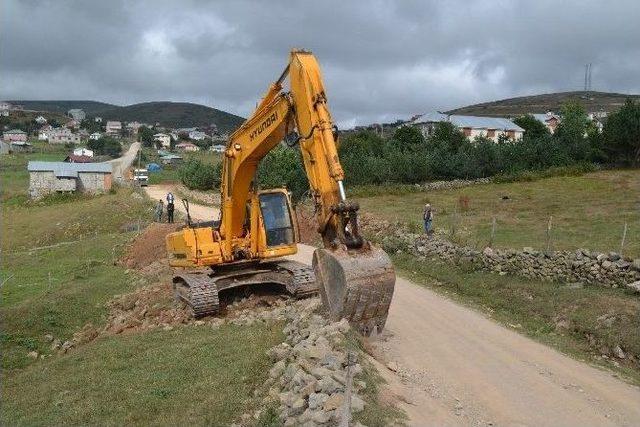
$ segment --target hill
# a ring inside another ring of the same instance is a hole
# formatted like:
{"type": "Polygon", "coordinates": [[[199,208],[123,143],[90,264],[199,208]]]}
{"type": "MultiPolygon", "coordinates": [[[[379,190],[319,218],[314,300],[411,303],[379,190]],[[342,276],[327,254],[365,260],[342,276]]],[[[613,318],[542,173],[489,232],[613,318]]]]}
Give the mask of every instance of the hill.
{"type": "Polygon", "coordinates": [[[457,114],[502,117],[516,116],[528,113],[544,113],[548,111],[559,112],[563,103],[574,101],[583,105],[588,112],[603,111],[612,111],[617,109],[624,103],[626,98],[640,99],[640,95],[587,91],[575,91],[573,92],[564,92],[518,97],[477,104],[458,108],[446,112],[450,114],[457,114]]]}
{"type": "Polygon", "coordinates": [[[125,106],[119,106],[101,102],[81,100],[77,101],[28,101],[17,100],[8,102],[21,105],[27,110],[45,111],[66,114],[69,109],[81,107],[89,117],[100,116],[107,120],[136,121],[152,124],[158,123],[163,126],[172,127],[185,127],[208,126],[215,123],[221,132],[227,132],[235,130],[244,120],[244,118],[224,111],[198,104],[178,102],[152,102],[142,103],[125,106]]]}
{"type": "Polygon", "coordinates": [[[106,119],[126,121],[137,121],[152,124],[158,123],[163,126],[172,127],[187,127],[206,126],[215,123],[221,132],[227,132],[235,130],[244,120],[243,118],[217,109],[197,104],[190,103],[170,102],[148,102],[122,107],[111,108],[100,112],[101,116],[106,119]]]}
{"type": "Polygon", "coordinates": [[[87,115],[94,115],[101,111],[117,107],[116,105],[102,102],[82,100],[50,100],[46,101],[30,100],[13,100],[8,102],[15,104],[22,105],[25,110],[44,111],[66,114],[68,110],[78,108],[84,110],[87,115]]]}

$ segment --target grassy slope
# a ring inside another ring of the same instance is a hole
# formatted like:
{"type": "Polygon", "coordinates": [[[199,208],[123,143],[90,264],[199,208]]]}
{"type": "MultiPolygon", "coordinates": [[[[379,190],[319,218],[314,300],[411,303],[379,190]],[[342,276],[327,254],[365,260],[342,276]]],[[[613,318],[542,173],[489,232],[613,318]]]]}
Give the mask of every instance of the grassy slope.
{"type": "Polygon", "coordinates": [[[206,328],[184,327],[177,330],[102,338],[73,350],[65,355],[53,353],[43,335],[50,333],[64,341],[88,322],[100,326],[107,314],[105,303],[116,294],[128,292],[145,283],[144,279],[113,263],[133,234],[120,231],[123,225],[150,217],[149,204],[126,189],[96,197],[57,198],[37,203],[28,202],[25,195],[29,177],[22,172],[26,161],[43,154],[31,154],[2,159],[3,204],[2,209],[3,222],[2,293],[0,312],[3,322],[1,335],[3,407],[1,425],[58,425],[63,423],[101,425],[144,424],[200,424],[227,425],[243,411],[252,391],[267,375],[269,362],[265,354],[266,349],[282,341],[281,326],[224,327],[217,331],[206,328]],[[44,359],[34,360],[26,355],[33,349],[44,355],[44,359]],[[61,243],[65,244],[48,248],[37,248],[61,243]],[[11,182],[11,191],[7,191],[6,182],[11,182]]]}
{"type": "MultiPolygon", "coordinates": [[[[162,170],[158,172],[149,172],[149,184],[176,183],[180,183],[180,178],[178,170],[180,165],[171,166],[163,165],[162,164],[156,150],[145,148],[144,151],[144,163],[147,164],[153,162],[157,163],[162,166],[162,170]]],[[[214,165],[221,161],[221,154],[209,151],[200,151],[196,152],[189,152],[179,153],[183,158],[183,163],[191,159],[197,159],[204,163],[214,165]]]]}
{"type": "Polygon", "coordinates": [[[577,102],[583,105],[587,111],[612,111],[618,109],[628,97],[638,100],[640,95],[635,95],[590,91],[575,91],[526,96],[506,99],[478,104],[462,107],[449,111],[450,114],[459,114],[489,116],[512,116],[530,113],[545,113],[549,111],[560,112],[562,104],[569,102],[577,102]]]}
{"type": "Polygon", "coordinates": [[[637,362],[631,363],[627,360],[618,368],[600,357],[600,351],[605,346],[609,352],[617,345],[636,355],[640,354],[640,300],[628,291],[595,287],[575,288],[561,284],[521,278],[508,275],[502,276],[482,271],[473,271],[468,266],[445,264],[434,259],[422,261],[408,254],[396,254],[391,257],[399,274],[414,282],[431,288],[481,310],[500,322],[513,327],[537,340],[579,358],[615,369],[636,384],[640,384],[640,369],[637,362]],[[608,314],[615,317],[610,325],[600,317],[608,314]],[[597,346],[590,345],[586,335],[592,335],[597,340],[597,346]]]}
{"type": "Polygon", "coordinates": [[[416,231],[421,229],[421,214],[423,203],[430,202],[435,210],[434,224],[436,228],[450,231],[455,223],[457,241],[479,247],[487,244],[490,238],[492,217],[496,217],[497,224],[494,247],[505,248],[519,248],[529,246],[540,249],[546,249],[546,229],[549,216],[553,216],[552,223],[552,247],[557,250],[583,248],[604,251],[619,250],[625,220],[628,226],[624,255],[639,257],[640,253],[640,170],[618,170],[598,172],[577,177],[560,177],[543,179],[539,181],[481,185],[452,190],[404,193],[393,193],[392,187],[387,194],[357,198],[364,211],[386,219],[407,224],[416,231]],[[460,198],[468,197],[468,210],[464,211],[460,205],[460,198]],[[509,200],[503,200],[502,196],[508,196],[509,200]]]}

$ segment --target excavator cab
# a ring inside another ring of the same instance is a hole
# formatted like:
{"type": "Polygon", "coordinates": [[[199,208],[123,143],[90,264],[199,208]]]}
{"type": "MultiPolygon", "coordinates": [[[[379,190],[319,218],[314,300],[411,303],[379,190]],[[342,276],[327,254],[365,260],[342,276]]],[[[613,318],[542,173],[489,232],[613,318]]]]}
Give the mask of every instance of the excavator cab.
{"type": "Polygon", "coordinates": [[[269,248],[285,245],[291,245],[297,243],[297,232],[294,219],[293,211],[289,194],[283,190],[269,190],[260,192],[258,196],[261,216],[264,227],[266,242],[266,246],[269,248]]]}

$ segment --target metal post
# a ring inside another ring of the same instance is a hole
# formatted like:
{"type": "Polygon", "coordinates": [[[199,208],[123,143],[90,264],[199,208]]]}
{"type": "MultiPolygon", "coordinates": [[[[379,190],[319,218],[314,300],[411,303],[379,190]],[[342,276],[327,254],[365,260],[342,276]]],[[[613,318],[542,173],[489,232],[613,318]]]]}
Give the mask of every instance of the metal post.
{"type": "Polygon", "coordinates": [[[346,199],[346,194],[342,180],[338,180],[337,182],[338,184],[340,197],[342,201],[345,201],[346,199]]]}
{"type": "Polygon", "coordinates": [[[625,220],[623,231],[620,247],[620,255],[622,258],[623,254],[626,237],[628,226],[627,222],[625,220]]]}

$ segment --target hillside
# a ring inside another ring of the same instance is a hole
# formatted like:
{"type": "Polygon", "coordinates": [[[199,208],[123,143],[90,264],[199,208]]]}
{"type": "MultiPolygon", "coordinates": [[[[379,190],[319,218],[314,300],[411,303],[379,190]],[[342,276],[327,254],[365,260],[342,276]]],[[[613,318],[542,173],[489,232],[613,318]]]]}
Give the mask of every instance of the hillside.
{"type": "Polygon", "coordinates": [[[117,106],[112,104],[94,101],[80,100],[50,100],[46,101],[30,100],[10,100],[9,103],[21,105],[27,110],[44,111],[54,112],[66,114],[68,110],[76,108],[83,109],[87,115],[94,115],[106,109],[116,108],[117,106]]]}
{"type": "Polygon", "coordinates": [[[235,130],[244,120],[243,118],[217,109],[198,104],[178,102],[151,102],[135,104],[127,106],[118,106],[106,103],[93,101],[28,101],[14,100],[9,102],[21,105],[27,110],[46,111],[65,114],[71,108],[82,108],[89,117],[100,116],[107,120],[136,121],[152,124],[158,123],[163,126],[176,127],[208,126],[214,122],[222,133],[235,130]]]}
{"type": "Polygon", "coordinates": [[[100,112],[101,116],[105,119],[109,119],[127,121],[137,121],[152,124],[158,123],[163,126],[176,127],[207,126],[215,122],[221,132],[226,132],[235,130],[244,120],[243,118],[217,109],[197,104],[174,102],[148,102],[122,107],[111,108],[100,112]]]}
{"type": "Polygon", "coordinates": [[[518,97],[477,104],[458,108],[446,112],[450,114],[458,114],[502,117],[515,116],[528,113],[544,113],[548,111],[558,112],[563,104],[569,101],[576,101],[583,105],[588,112],[599,111],[613,111],[620,107],[628,97],[635,99],[640,99],[640,95],[630,95],[617,93],[573,91],[575,92],[564,92],[518,97]]]}

